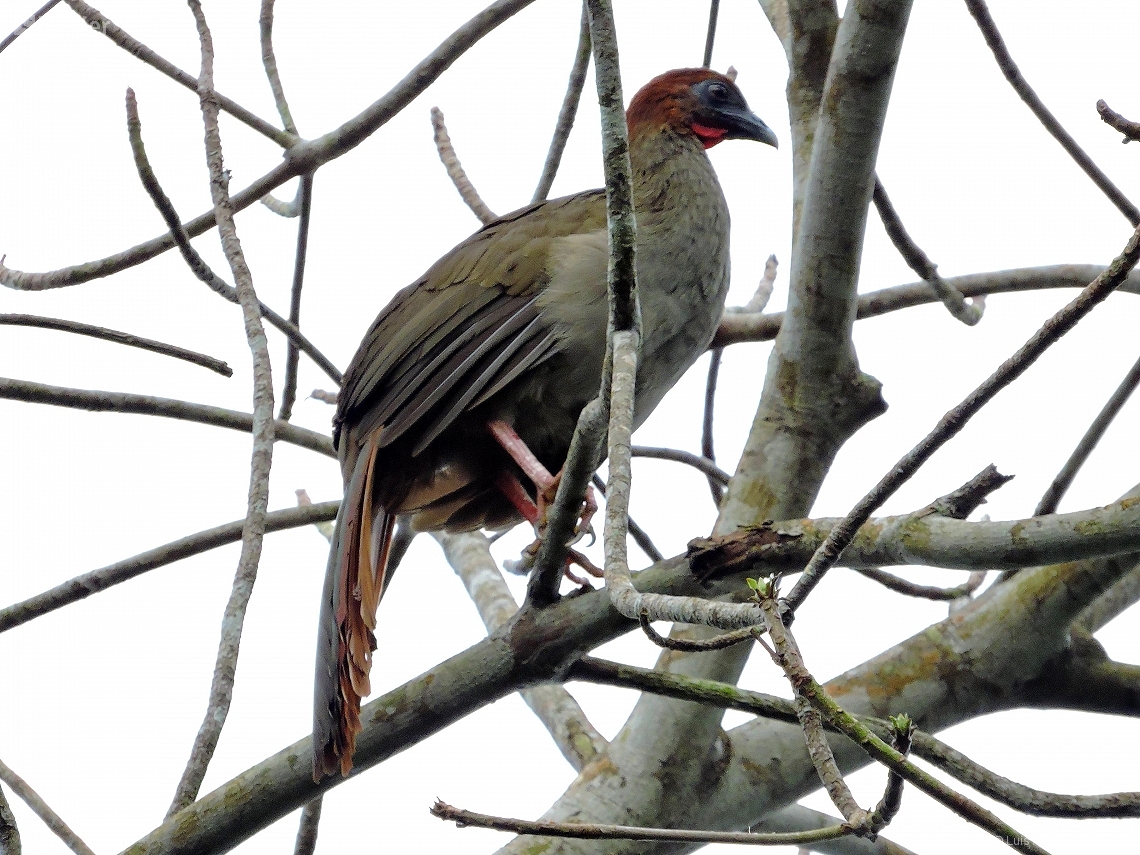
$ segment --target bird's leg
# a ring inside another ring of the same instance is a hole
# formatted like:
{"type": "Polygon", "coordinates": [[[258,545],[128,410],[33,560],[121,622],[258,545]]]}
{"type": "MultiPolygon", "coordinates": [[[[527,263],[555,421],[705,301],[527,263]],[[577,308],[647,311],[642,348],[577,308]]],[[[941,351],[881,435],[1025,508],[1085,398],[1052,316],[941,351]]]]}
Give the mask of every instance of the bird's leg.
{"type": "MultiPolygon", "coordinates": [[[[533,453],[512,426],[501,420],[492,420],[487,423],[488,429],[494,438],[530,479],[536,488],[537,503],[531,503],[535,508],[536,517],[532,518],[525,513],[512,495],[500,486],[506,496],[540,532],[545,526],[547,509],[553,504],[561,478],[561,471],[552,475],[533,453]]],[[[592,487],[588,486],[586,492],[572,544],[576,542],[590,530],[590,522],[598,507],[592,487]]],[[[523,495],[529,503],[529,496],[523,495]]]]}
{"type": "MultiPolygon", "coordinates": [[[[539,527],[539,510],[537,505],[531,500],[524,487],[512,473],[504,471],[498,477],[496,486],[511,503],[536,530],[536,540],[523,550],[523,557],[520,562],[521,566],[527,567],[533,564],[542,542],[542,536],[539,527]]],[[[586,556],[574,549],[568,549],[563,572],[566,577],[579,586],[589,587],[589,583],[571,570],[572,566],[576,564],[592,575],[599,578],[604,575],[602,570],[596,567],[586,556]]]]}

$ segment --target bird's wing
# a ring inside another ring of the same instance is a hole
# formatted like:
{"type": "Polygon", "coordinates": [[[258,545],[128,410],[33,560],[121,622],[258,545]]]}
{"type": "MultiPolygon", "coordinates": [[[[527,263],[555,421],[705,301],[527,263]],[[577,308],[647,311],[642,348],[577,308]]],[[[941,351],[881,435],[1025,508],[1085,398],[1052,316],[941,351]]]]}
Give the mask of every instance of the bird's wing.
{"type": "Polygon", "coordinates": [[[604,191],[599,190],[529,206],[495,221],[441,258],[422,278],[400,292],[372,324],[346,374],[338,406],[337,425],[353,424],[355,435],[363,439],[382,426],[378,440],[382,448],[411,430],[417,434],[416,455],[437,437],[464,411],[482,402],[558,350],[561,344],[551,322],[542,313],[535,299],[550,278],[553,251],[560,238],[605,229],[604,191]]]}

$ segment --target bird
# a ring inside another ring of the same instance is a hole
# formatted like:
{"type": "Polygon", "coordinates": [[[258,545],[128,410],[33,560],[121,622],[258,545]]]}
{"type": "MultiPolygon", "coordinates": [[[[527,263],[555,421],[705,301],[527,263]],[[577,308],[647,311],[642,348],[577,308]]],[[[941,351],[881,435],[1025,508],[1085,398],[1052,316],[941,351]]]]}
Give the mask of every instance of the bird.
{"type": "MultiPolygon", "coordinates": [[[[598,393],[606,347],[608,237],[605,190],[599,189],[529,205],[491,222],[434,263],[420,278],[397,293],[368,329],[345,374],[332,424],[346,490],[336,522],[322,596],[314,692],[313,779],[349,774],[360,722],[361,698],[369,693],[377,607],[390,577],[393,535],[398,516],[415,531],[501,530],[525,520],[540,524],[535,508],[550,498],[582,408],[598,393]]],[[[746,139],[777,146],[776,134],[752,112],[733,79],[706,68],[673,70],[655,77],[634,95],[626,112],[636,228],[636,266],[642,323],[634,423],[639,426],[711,342],[723,310],[729,282],[729,211],[706,150],[725,140],[746,139]]]]}

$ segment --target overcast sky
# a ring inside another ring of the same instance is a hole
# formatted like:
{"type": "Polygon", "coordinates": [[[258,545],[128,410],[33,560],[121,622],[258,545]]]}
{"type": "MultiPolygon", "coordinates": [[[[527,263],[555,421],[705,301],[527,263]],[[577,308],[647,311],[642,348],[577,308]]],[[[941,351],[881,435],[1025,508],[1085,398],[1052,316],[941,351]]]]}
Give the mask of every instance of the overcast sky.
{"type": "MultiPolygon", "coordinates": [[[[100,855],[117,852],[161,822],[204,712],[220,622],[239,551],[235,545],[154,572],[0,636],[0,758],[25,777],[100,855]]],[[[570,0],[539,0],[472,49],[396,119],[316,176],[302,327],[338,366],[345,367],[367,325],[392,295],[478,226],[438,164],[427,113],[440,106],[461,159],[490,208],[506,213],[532,197],[578,39],[579,4],[570,0]]],[[[909,231],[945,275],[1069,262],[1106,263],[1122,249],[1131,229],[1008,89],[965,7],[959,0],[919,0],[912,13],[877,169],[909,231]]],[[[111,44],[61,4],[0,56],[0,115],[4,115],[0,247],[10,268],[39,272],[102,257],[162,233],[163,225],[136,177],[125,132],[124,89],[134,87],[153,168],[185,221],[210,208],[198,98],[111,44]]],[[[2,402],[0,605],[16,602],[68,578],[245,514],[250,438],[197,424],[2,402]]],[[[167,358],[51,331],[2,327],[0,374],[64,386],[144,393],[249,411],[251,368],[240,316],[169,254],[111,278],[39,294],[0,290],[0,310],[70,318],[165,340],[228,360],[233,379],[167,358]]],[[[522,701],[512,696],[337,789],[326,798],[318,851],[492,852],[507,836],[441,824],[426,813],[435,796],[474,810],[535,818],[561,794],[574,775],[522,701]]],[[[884,507],[904,513],[952,490],[989,463],[1017,477],[982,509],[995,519],[1025,517],[1137,354],[1140,299],[1117,294],[995,401],[884,507]]],[[[890,409],[844,447],[812,513],[843,515],[913,443],[1072,295],[1059,292],[991,297],[984,322],[970,330],[933,305],[856,325],[860,367],[882,380],[890,409]]],[[[317,137],[361,111],[484,3],[420,0],[415,3],[278,3],[275,43],[284,86],[302,136],[317,137]]],[[[327,544],[313,528],[269,535],[247,620],[233,706],[203,793],[309,732],[314,630],[327,544]]],[[[1128,0],[992,0],[993,13],[1021,69],[1054,113],[1125,192],[1140,201],[1140,146],[1123,146],[1095,113],[1096,99],[1139,118],[1135,62],[1140,5],[1128,0]]],[[[747,302],[771,252],[782,262],[771,309],[784,306],[790,245],[790,153],[783,53],[755,0],[723,0],[713,67],[735,66],[749,104],[780,136],[781,150],[735,141],[711,151],[733,215],[733,305],[747,302]]],[[[1024,711],[982,718],[945,732],[945,740],[1005,776],[1052,791],[1093,793],[1140,789],[1140,721],[1024,711]]],[[[432,540],[417,540],[383,604],[373,687],[385,692],[480,639],[483,626],[432,540]],[[448,624],[428,625],[417,613],[427,597],[448,624]]],[[[798,637],[818,678],[835,676],[945,616],[945,606],[906,601],[838,569],[797,619],[798,637]]],[[[615,0],[625,97],[660,71],[701,62],[708,2],[615,0]]],[[[669,463],[637,462],[631,511],[668,555],[709,531],[715,515],[702,477],[669,463]]],[[[205,3],[215,40],[217,89],[268,120],[277,117],[260,62],[256,2],[205,3]]],[[[715,437],[721,466],[733,470],[755,411],[769,346],[734,346],[723,367],[715,437]]],[[[255,205],[236,221],[260,298],[286,314],[296,224],[255,205]]],[[[1140,404],[1127,407],[1062,504],[1062,511],[1107,504],[1140,480],[1135,450],[1140,404]]],[[[198,74],[198,38],[182,2],[108,2],[100,8],[116,23],[191,74],[198,74]]],[[[888,836],[924,854],[1008,851],[909,789],[888,836]]],[[[1135,844],[1136,822],[1038,820],[998,811],[1051,852],[1116,851],[1135,844]]],[[[340,473],[333,460],[281,443],[275,448],[270,509],[292,506],[298,487],[318,501],[340,498],[340,473]]],[[[703,358],[635,437],[639,443],[699,449],[703,358]]],[[[553,195],[601,186],[597,108],[591,76],[553,195]]],[[[279,163],[278,147],[223,115],[224,154],[236,190],[279,163]]],[[[872,213],[861,275],[861,291],[914,281],[872,213]]],[[[634,693],[572,686],[595,726],[612,737],[635,702],[634,693]]],[[[1140,662],[1136,614],[1115,621],[1097,636],[1116,659],[1140,662]]],[[[28,854],[66,851],[20,803],[13,803],[28,854]]],[[[241,846],[242,853],[290,852],[295,815],[241,846]]],[[[787,695],[782,676],[758,656],[745,671],[744,686],[787,695]]],[[[632,634],[600,654],[648,666],[657,651],[632,634]]],[[[311,398],[296,405],[294,422],[327,433],[332,408],[311,398]]],[[[0,35],[15,29],[39,0],[2,0],[0,35]]],[[[863,803],[876,799],[884,774],[877,767],[853,776],[863,803]]],[[[229,273],[213,232],[194,242],[216,271],[229,273]]],[[[300,395],[331,383],[302,358],[300,395]]],[[[530,538],[521,528],[495,546],[499,558],[513,557],[530,538]]],[[[918,569],[912,578],[954,585],[962,574],[918,569]]],[[[270,331],[278,393],[284,366],[282,337],[270,331]]]]}

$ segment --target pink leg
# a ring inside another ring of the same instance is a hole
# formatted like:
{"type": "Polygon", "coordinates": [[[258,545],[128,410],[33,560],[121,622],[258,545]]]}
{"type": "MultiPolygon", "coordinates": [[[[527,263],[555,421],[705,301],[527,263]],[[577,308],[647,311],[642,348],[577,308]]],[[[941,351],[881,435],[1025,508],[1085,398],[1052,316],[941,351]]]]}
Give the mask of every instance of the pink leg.
{"type": "Polygon", "coordinates": [[[487,426],[491,434],[501,446],[521,468],[541,492],[547,489],[552,483],[556,483],[555,478],[536,457],[512,426],[501,420],[488,421],[487,426]]]}

